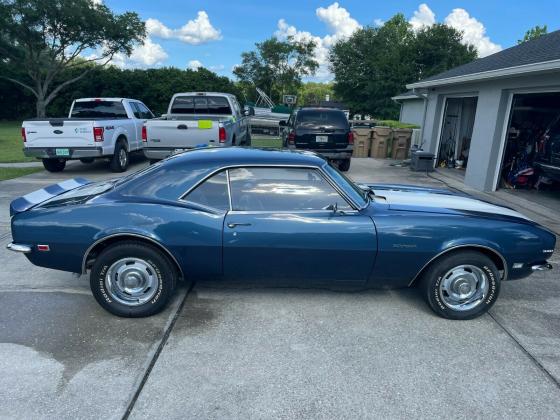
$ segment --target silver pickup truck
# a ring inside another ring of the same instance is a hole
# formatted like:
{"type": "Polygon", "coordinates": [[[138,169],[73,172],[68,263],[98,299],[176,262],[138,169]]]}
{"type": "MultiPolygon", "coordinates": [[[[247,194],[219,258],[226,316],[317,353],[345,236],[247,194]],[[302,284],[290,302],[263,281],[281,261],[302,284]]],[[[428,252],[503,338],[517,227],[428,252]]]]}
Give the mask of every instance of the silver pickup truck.
{"type": "Polygon", "coordinates": [[[42,160],[44,167],[51,172],[58,172],[63,171],[68,160],[78,159],[85,163],[93,162],[97,158],[109,158],[111,171],[122,172],[127,169],[129,162],[129,153],[140,150],[143,145],[141,135],[145,121],[153,117],[152,112],[141,102],[135,99],[119,98],[82,98],[74,101],[69,112],[68,118],[50,118],[26,120],[22,125],[22,135],[24,143],[24,155],[31,157],[35,157],[42,160]]]}
{"type": "Polygon", "coordinates": [[[227,93],[205,92],[176,93],[172,98],[168,108],[168,112],[160,118],[148,120],[144,126],[142,136],[145,156],[152,161],[163,159],[172,154],[179,151],[201,147],[222,147],[238,145],[250,145],[250,129],[247,117],[241,109],[235,96],[227,93]]]}

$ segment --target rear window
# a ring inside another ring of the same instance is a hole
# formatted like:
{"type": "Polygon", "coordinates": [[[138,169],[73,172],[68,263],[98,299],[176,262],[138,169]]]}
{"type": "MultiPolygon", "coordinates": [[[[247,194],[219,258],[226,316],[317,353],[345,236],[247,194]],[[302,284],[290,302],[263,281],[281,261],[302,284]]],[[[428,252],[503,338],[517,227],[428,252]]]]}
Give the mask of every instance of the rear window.
{"type": "Polygon", "coordinates": [[[171,114],[203,114],[226,115],[232,115],[232,111],[229,105],[227,98],[214,96],[178,96],[173,102],[171,109],[171,114]]]}
{"type": "Polygon", "coordinates": [[[126,111],[122,102],[110,101],[89,101],[85,102],[75,102],[72,112],[71,117],[78,118],[121,118],[127,118],[126,111]]]}
{"type": "Polygon", "coordinates": [[[349,127],[348,121],[344,113],[340,111],[326,110],[302,110],[297,113],[296,124],[303,126],[327,126],[337,128],[345,129],[349,127]]]}

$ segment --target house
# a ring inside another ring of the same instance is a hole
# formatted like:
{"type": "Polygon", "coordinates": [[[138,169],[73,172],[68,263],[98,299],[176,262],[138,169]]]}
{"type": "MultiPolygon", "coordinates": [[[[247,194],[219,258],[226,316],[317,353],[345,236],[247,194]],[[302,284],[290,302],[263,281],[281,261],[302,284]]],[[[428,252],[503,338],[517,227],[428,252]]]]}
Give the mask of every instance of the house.
{"type": "Polygon", "coordinates": [[[408,85],[409,91],[393,98],[401,103],[401,121],[415,123],[422,127],[423,149],[436,154],[435,166],[457,168],[467,185],[480,190],[491,191],[501,188],[523,187],[528,189],[536,184],[550,185],[553,190],[557,184],[539,171],[536,162],[539,154],[546,153],[545,134],[560,116],[560,30],[543,36],[408,85]],[[524,168],[535,168],[535,175],[530,179],[520,178],[517,174],[524,168]],[[518,185],[519,181],[527,185],[518,185]]]}

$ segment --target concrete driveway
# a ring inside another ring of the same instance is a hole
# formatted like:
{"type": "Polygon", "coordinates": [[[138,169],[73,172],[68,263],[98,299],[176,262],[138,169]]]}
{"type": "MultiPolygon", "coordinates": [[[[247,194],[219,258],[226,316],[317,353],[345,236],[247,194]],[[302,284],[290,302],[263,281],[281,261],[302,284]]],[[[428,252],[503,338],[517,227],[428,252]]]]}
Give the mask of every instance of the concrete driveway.
{"type": "MultiPolygon", "coordinates": [[[[39,268],[3,248],[9,242],[8,203],[15,197],[68,177],[81,176],[97,179],[113,177],[104,165],[72,163],[63,174],[40,173],[0,183],[0,320],[0,418],[157,418],[290,418],[423,417],[560,418],[560,271],[556,254],[555,269],[524,280],[504,283],[500,298],[490,313],[474,321],[458,322],[437,318],[412,290],[349,293],[324,290],[235,287],[217,284],[183,286],[169,309],[154,318],[133,320],[116,318],[103,311],[90,296],[88,278],[39,268]]],[[[387,161],[355,159],[350,174],[357,181],[396,182],[441,186],[441,181],[401,168],[389,167],[387,161]]],[[[147,164],[139,161],[134,169],[147,164]]]]}

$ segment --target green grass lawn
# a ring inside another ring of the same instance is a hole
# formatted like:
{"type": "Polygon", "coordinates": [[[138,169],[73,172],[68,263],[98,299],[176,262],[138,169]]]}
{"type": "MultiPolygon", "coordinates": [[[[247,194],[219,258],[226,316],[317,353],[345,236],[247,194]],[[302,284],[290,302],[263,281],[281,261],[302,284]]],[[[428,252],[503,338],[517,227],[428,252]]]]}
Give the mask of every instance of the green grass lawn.
{"type": "Polygon", "coordinates": [[[281,139],[277,138],[255,138],[254,136],[251,140],[251,146],[254,147],[276,148],[281,148],[282,144],[281,139]]]}
{"type": "Polygon", "coordinates": [[[22,151],[23,146],[23,142],[21,138],[21,121],[0,121],[0,163],[25,162],[35,161],[34,158],[25,157],[22,151]]]}
{"type": "Polygon", "coordinates": [[[43,171],[43,166],[39,167],[15,168],[6,168],[0,167],[0,181],[6,180],[23,176],[31,174],[36,172],[43,171]]]}

